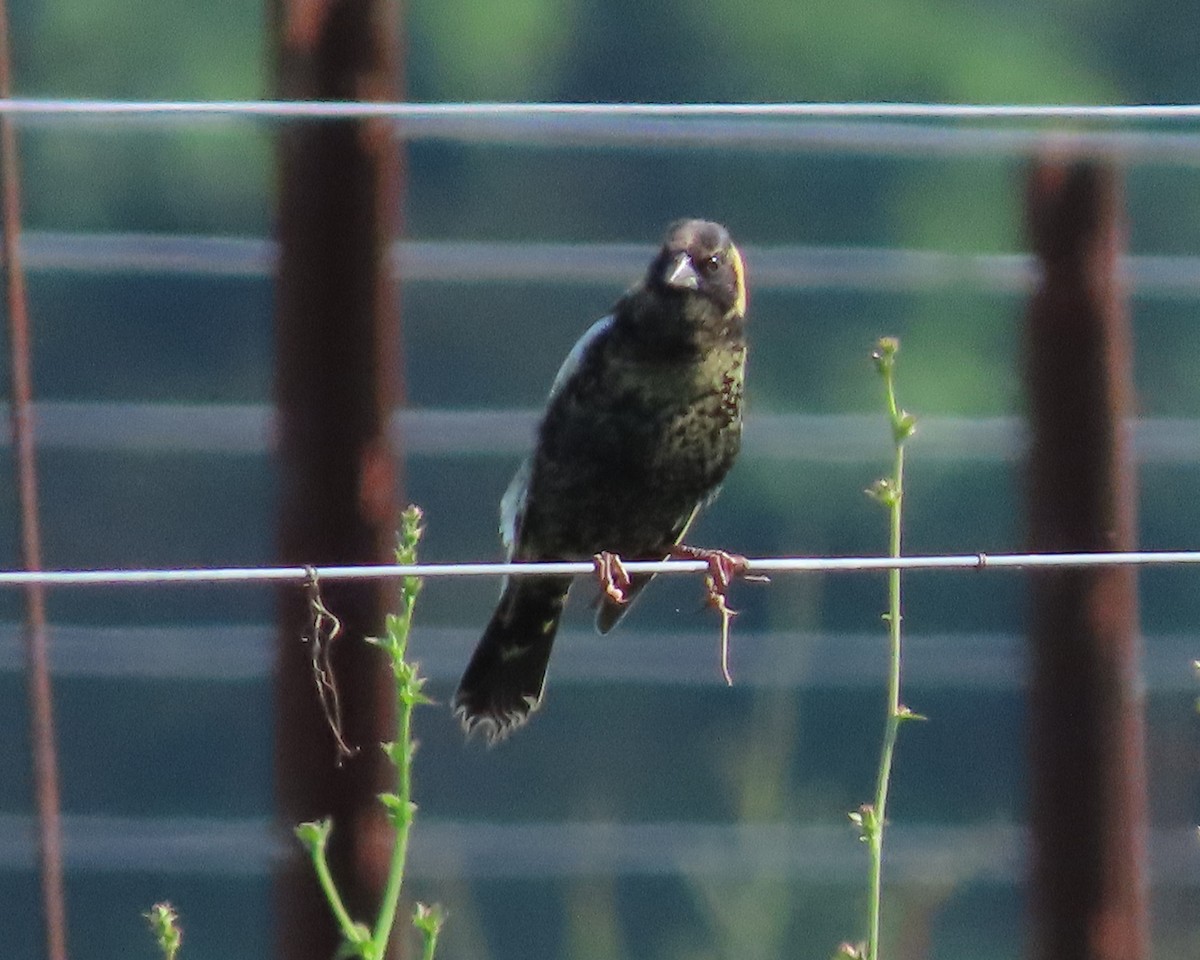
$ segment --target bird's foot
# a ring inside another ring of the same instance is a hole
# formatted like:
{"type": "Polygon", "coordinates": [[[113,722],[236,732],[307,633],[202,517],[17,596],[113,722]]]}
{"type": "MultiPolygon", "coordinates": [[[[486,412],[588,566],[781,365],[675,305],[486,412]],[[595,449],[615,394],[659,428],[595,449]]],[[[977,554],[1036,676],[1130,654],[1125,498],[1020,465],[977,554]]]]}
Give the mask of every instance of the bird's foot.
{"type": "Polygon", "coordinates": [[[728,591],[733,580],[740,577],[757,581],[767,581],[767,577],[747,575],[748,561],[744,556],[717,549],[698,548],[678,543],[672,550],[670,556],[675,559],[704,560],[708,565],[705,582],[708,604],[718,611],[722,619],[720,661],[722,675],[728,685],[732,687],[733,681],[729,666],[729,629],[732,620],[738,613],[728,606],[728,591]]]}
{"type": "Polygon", "coordinates": [[[608,599],[617,604],[626,604],[629,599],[628,594],[632,581],[621,559],[617,554],[605,551],[593,555],[593,560],[603,593],[608,599]]]}
{"type": "Polygon", "coordinates": [[[767,582],[768,578],[764,576],[747,574],[749,563],[745,556],[728,552],[723,550],[693,547],[685,544],[677,544],[672,548],[670,556],[674,559],[703,560],[709,565],[705,580],[709,604],[720,610],[728,610],[726,602],[730,586],[734,579],[739,578],[761,582],[767,582]]]}

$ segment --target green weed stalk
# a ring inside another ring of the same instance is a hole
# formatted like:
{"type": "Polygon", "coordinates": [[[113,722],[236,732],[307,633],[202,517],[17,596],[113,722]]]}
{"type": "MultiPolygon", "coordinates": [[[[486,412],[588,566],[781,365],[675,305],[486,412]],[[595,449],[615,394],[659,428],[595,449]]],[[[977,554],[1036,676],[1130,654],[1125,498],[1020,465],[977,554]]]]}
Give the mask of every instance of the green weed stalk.
{"type": "MultiPolygon", "coordinates": [[[[412,799],[412,767],[417,745],[412,734],[412,715],[416,706],[432,702],[423,692],[425,681],[419,674],[417,665],[405,659],[415,605],[421,586],[419,577],[401,578],[399,612],[386,616],[384,637],[368,639],[388,656],[395,683],[397,729],[395,741],[381,745],[396,771],[396,790],[378,796],[396,833],[382,900],[375,924],[369,925],[354,920],[348,912],[329,869],[326,851],[333,824],[328,819],[300,824],[295,832],[310,854],[317,879],[329,903],[345,943],[345,955],[366,960],[382,960],[386,955],[402,892],[409,837],[417,808],[412,799]]],[[[412,505],[402,513],[395,563],[408,566],[416,563],[418,542],[422,533],[421,511],[412,505]]],[[[440,907],[417,904],[411,923],[422,938],[424,960],[432,960],[445,915],[440,907]]]]}
{"type": "Polygon", "coordinates": [[[151,909],[143,915],[145,917],[164,960],[175,960],[182,945],[182,930],[180,926],[177,913],[169,902],[161,902],[153,905],[151,909]]]}
{"type": "MultiPolygon", "coordinates": [[[[900,698],[902,653],[902,607],[901,570],[893,568],[888,573],[888,611],[882,617],[888,627],[889,661],[887,688],[887,714],[873,800],[850,815],[869,851],[869,879],[866,942],[856,945],[842,944],[834,960],[879,960],[882,901],[882,860],[888,798],[896,744],[901,723],[922,718],[903,705],[900,698]]],[[[875,482],[866,493],[887,509],[889,518],[889,557],[901,557],[905,445],[915,428],[915,419],[897,405],[894,376],[896,356],[899,350],[899,340],[888,337],[878,341],[871,357],[885,386],[885,402],[893,439],[893,464],[891,474],[875,482]]]]}

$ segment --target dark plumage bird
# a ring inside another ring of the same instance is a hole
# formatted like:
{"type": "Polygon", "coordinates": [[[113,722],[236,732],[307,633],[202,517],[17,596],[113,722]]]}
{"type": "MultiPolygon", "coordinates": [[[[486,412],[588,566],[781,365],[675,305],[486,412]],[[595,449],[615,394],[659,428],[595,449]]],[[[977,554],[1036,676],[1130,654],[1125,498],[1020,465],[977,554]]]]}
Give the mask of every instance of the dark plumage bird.
{"type": "MultiPolygon", "coordinates": [[[[627,560],[660,560],[670,555],[700,509],[714,497],[740,449],[745,359],[746,288],[743,261],[725,228],[711,221],[685,220],[672,224],[643,281],[619,299],[611,314],[594,324],[573,347],[553,382],[533,452],[518,470],[501,503],[501,531],[510,559],[517,561],[581,560],[606,551],[627,560]]],[[[468,733],[480,727],[491,740],[501,739],[524,722],[541,701],[551,649],[571,583],[571,577],[516,577],[507,579],[499,603],[460,682],[453,706],[468,733]]],[[[601,634],[613,629],[628,606],[602,593],[595,623],[601,634]]],[[[631,601],[653,576],[634,575],[624,594],[631,601]]]]}

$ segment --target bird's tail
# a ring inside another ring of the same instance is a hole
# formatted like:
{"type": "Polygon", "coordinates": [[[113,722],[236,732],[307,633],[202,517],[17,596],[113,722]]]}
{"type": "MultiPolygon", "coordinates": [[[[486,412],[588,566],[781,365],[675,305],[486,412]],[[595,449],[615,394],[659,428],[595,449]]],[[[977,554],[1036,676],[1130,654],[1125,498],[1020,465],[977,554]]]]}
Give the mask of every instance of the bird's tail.
{"type": "Polygon", "coordinates": [[[491,742],[502,739],[526,721],[541,701],[549,658],[571,581],[563,578],[524,577],[510,579],[498,605],[464,673],[453,701],[454,711],[468,733],[480,727],[491,742]]]}

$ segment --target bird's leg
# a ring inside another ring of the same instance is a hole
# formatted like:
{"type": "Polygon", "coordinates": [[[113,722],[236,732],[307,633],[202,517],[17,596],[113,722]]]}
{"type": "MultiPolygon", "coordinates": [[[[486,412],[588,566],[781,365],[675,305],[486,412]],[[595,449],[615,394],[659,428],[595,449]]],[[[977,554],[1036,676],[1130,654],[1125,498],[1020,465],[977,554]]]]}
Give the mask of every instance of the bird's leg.
{"type": "Polygon", "coordinates": [[[765,577],[747,576],[748,560],[744,556],[717,549],[699,548],[680,543],[671,548],[670,558],[675,559],[705,560],[709,568],[705,579],[709,604],[719,609],[728,609],[725,603],[730,585],[735,578],[742,577],[755,580],[766,580],[765,577]]]}
{"type": "Polygon", "coordinates": [[[621,559],[617,554],[606,551],[601,551],[593,556],[593,560],[603,593],[611,601],[618,604],[624,604],[628,602],[628,591],[631,585],[631,579],[621,559]]]}
{"type": "MultiPolygon", "coordinates": [[[[727,601],[729,588],[734,578],[746,576],[748,561],[744,556],[717,549],[699,548],[677,543],[672,549],[670,556],[675,559],[704,560],[708,565],[705,581],[708,603],[718,611],[722,619],[720,659],[721,671],[727,685],[732,686],[733,682],[729,666],[729,630],[731,622],[737,612],[730,608],[727,601]]],[[[766,580],[765,577],[747,577],[747,579],[766,580]]]]}

